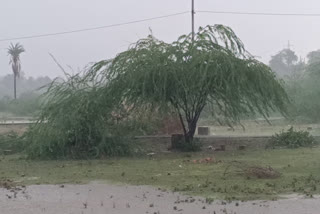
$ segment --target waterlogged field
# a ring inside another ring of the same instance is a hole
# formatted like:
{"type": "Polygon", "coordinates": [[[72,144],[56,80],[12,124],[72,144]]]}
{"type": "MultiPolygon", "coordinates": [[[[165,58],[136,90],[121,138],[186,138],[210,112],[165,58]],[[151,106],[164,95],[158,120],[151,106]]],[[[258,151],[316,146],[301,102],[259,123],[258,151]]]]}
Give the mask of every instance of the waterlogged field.
{"type": "Polygon", "coordinates": [[[94,181],[139,185],[149,185],[193,195],[203,196],[209,199],[213,198],[234,200],[239,199],[270,199],[277,198],[284,194],[300,193],[310,197],[320,193],[320,148],[294,149],[251,151],[225,152],[217,152],[213,154],[196,153],[192,154],[181,154],[173,153],[151,157],[137,157],[100,160],[90,160],[68,161],[64,160],[54,161],[29,161],[18,155],[1,156],[0,167],[0,179],[3,185],[58,184],[82,184],[94,181]],[[273,170],[279,174],[270,177],[259,174],[255,175],[246,171],[251,167],[262,167],[273,170]]]}

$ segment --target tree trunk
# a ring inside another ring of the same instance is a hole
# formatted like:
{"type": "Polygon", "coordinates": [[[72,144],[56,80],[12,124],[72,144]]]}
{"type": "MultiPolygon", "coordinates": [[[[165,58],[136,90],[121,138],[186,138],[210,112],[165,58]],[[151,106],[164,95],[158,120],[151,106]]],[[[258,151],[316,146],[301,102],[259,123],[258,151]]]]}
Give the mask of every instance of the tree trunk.
{"type": "Polygon", "coordinates": [[[16,99],[16,74],[14,74],[14,99],[16,99]]]}
{"type": "Polygon", "coordinates": [[[192,143],[193,141],[194,135],[196,130],[196,126],[197,122],[194,120],[190,121],[188,121],[188,130],[185,134],[185,142],[188,143],[192,143]]]}

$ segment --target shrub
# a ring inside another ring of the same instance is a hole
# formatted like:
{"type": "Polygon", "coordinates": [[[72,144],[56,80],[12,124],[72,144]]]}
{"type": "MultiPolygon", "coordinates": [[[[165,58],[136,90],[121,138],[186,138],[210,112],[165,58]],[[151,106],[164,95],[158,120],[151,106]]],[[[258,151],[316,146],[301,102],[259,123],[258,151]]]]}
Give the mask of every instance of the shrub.
{"type": "Polygon", "coordinates": [[[283,131],[280,133],[275,134],[271,139],[270,146],[274,148],[277,147],[291,148],[308,147],[314,145],[314,138],[306,131],[297,131],[292,128],[294,127],[292,127],[286,131],[283,131]]]}
{"type": "Polygon", "coordinates": [[[19,153],[19,152],[23,151],[24,147],[23,137],[18,136],[15,132],[11,132],[9,133],[8,133],[0,135],[0,155],[1,153],[3,154],[7,152],[11,154],[19,153]]]}
{"type": "Polygon", "coordinates": [[[73,76],[67,76],[67,80],[55,80],[49,87],[47,92],[43,95],[41,108],[37,123],[30,128],[25,137],[28,146],[26,150],[30,158],[52,159],[69,158],[77,159],[129,155],[130,149],[128,138],[115,137],[118,136],[125,136],[125,133],[120,130],[117,125],[123,122],[118,120],[119,112],[113,112],[112,99],[114,98],[108,94],[104,87],[108,83],[96,74],[91,72],[79,74],[73,76]]]}

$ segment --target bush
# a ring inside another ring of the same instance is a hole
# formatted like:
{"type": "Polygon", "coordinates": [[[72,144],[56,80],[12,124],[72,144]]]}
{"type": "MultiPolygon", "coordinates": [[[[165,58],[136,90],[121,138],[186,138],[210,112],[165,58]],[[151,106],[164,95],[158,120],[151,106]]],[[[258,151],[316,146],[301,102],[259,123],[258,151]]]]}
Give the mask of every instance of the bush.
{"type": "Polygon", "coordinates": [[[74,159],[93,158],[129,155],[131,150],[128,139],[123,137],[115,137],[118,136],[125,136],[124,132],[118,128],[122,121],[117,121],[120,113],[113,111],[112,98],[105,89],[106,82],[91,71],[83,74],[78,74],[74,76],[67,76],[67,80],[55,80],[49,87],[47,92],[43,95],[41,108],[37,123],[30,128],[25,137],[28,146],[26,150],[29,158],[52,159],[70,158],[74,159]]]}
{"type": "Polygon", "coordinates": [[[24,147],[23,137],[18,136],[15,132],[11,132],[9,133],[0,135],[0,154],[6,154],[4,153],[14,154],[23,151],[24,147]]]}
{"type": "Polygon", "coordinates": [[[274,148],[277,147],[290,148],[309,147],[313,146],[315,142],[314,138],[306,131],[295,131],[292,126],[291,128],[286,131],[283,131],[280,133],[275,134],[271,139],[270,146],[274,148]]]}
{"type": "Polygon", "coordinates": [[[49,137],[48,141],[44,141],[40,144],[38,140],[45,136],[35,136],[41,138],[29,138],[28,142],[33,139],[37,143],[32,143],[28,146],[26,151],[29,158],[34,159],[81,159],[102,158],[118,156],[127,156],[131,154],[132,150],[129,139],[125,140],[125,138],[117,137],[101,137],[102,139],[93,138],[91,142],[76,145],[77,143],[71,140],[61,138],[60,142],[56,135],[48,136],[49,137]]]}

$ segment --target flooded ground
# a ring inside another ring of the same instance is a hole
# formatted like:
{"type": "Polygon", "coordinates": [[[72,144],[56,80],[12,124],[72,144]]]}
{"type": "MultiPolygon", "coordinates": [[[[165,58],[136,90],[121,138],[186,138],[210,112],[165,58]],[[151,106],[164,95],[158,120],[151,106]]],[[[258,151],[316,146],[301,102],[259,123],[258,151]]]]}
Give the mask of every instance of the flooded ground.
{"type": "Polygon", "coordinates": [[[144,214],[170,214],[174,213],[189,214],[269,214],[281,213],[282,214],[315,214],[319,213],[320,205],[320,198],[316,197],[312,199],[308,199],[292,195],[288,198],[275,201],[252,201],[244,202],[236,201],[232,202],[214,201],[210,204],[205,198],[187,196],[176,193],[169,192],[163,189],[158,189],[146,186],[122,186],[106,184],[93,183],[86,185],[37,185],[8,190],[4,189],[0,189],[0,213],[13,214],[112,214],[144,214]]]}

